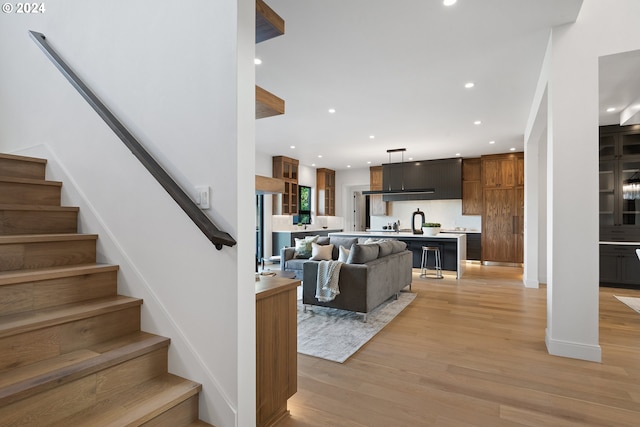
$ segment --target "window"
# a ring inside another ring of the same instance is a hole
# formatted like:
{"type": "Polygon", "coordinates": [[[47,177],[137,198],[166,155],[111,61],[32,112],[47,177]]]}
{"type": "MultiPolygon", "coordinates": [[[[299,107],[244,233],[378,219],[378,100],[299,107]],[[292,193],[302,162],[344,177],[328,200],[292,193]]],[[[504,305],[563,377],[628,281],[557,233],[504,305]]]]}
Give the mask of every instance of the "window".
{"type": "Polygon", "coordinates": [[[299,224],[311,224],[311,187],[305,186],[299,186],[299,209],[297,222],[294,217],[294,223],[299,224]]]}

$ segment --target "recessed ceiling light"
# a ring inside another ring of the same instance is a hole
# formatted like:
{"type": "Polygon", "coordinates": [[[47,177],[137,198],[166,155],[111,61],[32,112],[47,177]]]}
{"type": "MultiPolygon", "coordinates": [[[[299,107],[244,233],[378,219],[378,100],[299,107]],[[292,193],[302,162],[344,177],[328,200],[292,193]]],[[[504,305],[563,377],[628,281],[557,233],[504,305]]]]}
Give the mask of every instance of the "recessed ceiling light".
{"type": "Polygon", "coordinates": [[[472,82],[469,82],[465,84],[464,87],[468,89],[472,88],[476,85],[472,82]]]}
{"type": "Polygon", "coordinates": [[[320,158],[324,157],[321,155],[316,156],[319,158],[320,158]]]}
{"type": "Polygon", "coordinates": [[[474,125],[481,125],[482,122],[480,120],[476,120],[475,122],[474,120],[474,125]]]}
{"type": "Polygon", "coordinates": [[[317,165],[314,163],[312,163],[312,167],[315,167],[317,165]]]}
{"type": "Polygon", "coordinates": [[[290,147],[291,149],[295,149],[297,147],[295,145],[291,145],[290,147]]]}
{"type": "Polygon", "coordinates": [[[614,112],[616,109],[614,107],[610,107],[609,109],[608,107],[606,111],[610,113],[610,112],[614,112]]]}
{"type": "Polygon", "coordinates": [[[517,148],[514,147],[510,148],[510,151],[516,151],[516,149],[517,148]]]}
{"type": "Polygon", "coordinates": [[[347,165],[347,168],[351,168],[351,165],[347,165]]]}
{"type": "Polygon", "coordinates": [[[255,65],[259,65],[262,64],[262,60],[258,58],[254,58],[254,63],[255,65]]]}
{"type": "Polygon", "coordinates": [[[461,157],[461,153],[456,153],[455,156],[459,157],[460,155],[461,157]]]}
{"type": "Polygon", "coordinates": [[[489,140],[489,144],[495,144],[496,141],[494,140],[490,141],[489,140]]]}
{"type": "Polygon", "coordinates": [[[375,135],[370,135],[369,138],[371,139],[375,139],[375,135]]]}
{"type": "Polygon", "coordinates": [[[332,114],[336,112],[337,111],[333,108],[331,108],[327,111],[332,114]]]}
{"type": "Polygon", "coordinates": [[[447,6],[451,6],[455,4],[458,1],[456,0],[443,0],[443,5],[447,6]]]}
{"type": "Polygon", "coordinates": [[[413,159],[413,157],[411,157],[407,160],[412,161],[413,159]]]}
{"type": "Polygon", "coordinates": [[[367,161],[367,164],[371,164],[371,161],[367,161]]]}

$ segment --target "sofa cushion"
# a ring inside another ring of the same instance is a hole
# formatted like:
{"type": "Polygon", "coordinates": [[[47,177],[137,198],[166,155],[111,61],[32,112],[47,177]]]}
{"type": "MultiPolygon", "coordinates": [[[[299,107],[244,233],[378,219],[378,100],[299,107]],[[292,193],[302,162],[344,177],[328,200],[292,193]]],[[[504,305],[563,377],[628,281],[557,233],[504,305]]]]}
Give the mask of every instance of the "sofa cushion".
{"type": "Polygon", "coordinates": [[[310,259],[319,261],[324,260],[331,260],[332,258],[333,245],[329,244],[330,245],[320,245],[312,241],[312,255],[310,259]]]}
{"type": "Polygon", "coordinates": [[[345,248],[344,246],[340,246],[339,249],[339,254],[338,261],[345,263],[347,262],[350,254],[350,249],[345,248]]]}
{"type": "Polygon", "coordinates": [[[350,250],[349,257],[347,261],[348,264],[363,264],[367,262],[372,261],[378,258],[379,249],[379,245],[375,244],[353,244],[350,250]]]}
{"type": "Polygon", "coordinates": [[[391,242],[393,247],[392,252],[393,253],[398,253],[403,251],[406,249],[407,245],[405,242],[397,240],[391,240],[388,242],[391,242]]]}
{"type": "Polygon", "coordinates": [[[330,243],[334,245],[332,256],[332,260],[337,260],[339,256],[339,246],[343,246],[346,248],[351,248],[353,244],[357,243],[358,239],[357,237],[346,237],[330,236],[330,243]]]}
{"type": "Polygon", "coordinates": [[[330,237],[328,236],[319,236],[319,237],[316,242],[317,244],[322,245],[326,245],[330,244],[330,237]]]}
{"type": "Polygon", "coordinates": [[[383,240],[385,241],[380,241],[377,243],[379,247],[379,253],[378,257],[381,258],[389,255],[393,253],[393,243],[389,240],[383,240]]]}
{"type": "Polygon", "coordinates": [[[309,261],[306,259],[298,259],[294,258],[294,259],[287,260],[285,263],[285,270],[288,271],[292,271],[297,270],[302,271],[304,263],[309,261]]]}

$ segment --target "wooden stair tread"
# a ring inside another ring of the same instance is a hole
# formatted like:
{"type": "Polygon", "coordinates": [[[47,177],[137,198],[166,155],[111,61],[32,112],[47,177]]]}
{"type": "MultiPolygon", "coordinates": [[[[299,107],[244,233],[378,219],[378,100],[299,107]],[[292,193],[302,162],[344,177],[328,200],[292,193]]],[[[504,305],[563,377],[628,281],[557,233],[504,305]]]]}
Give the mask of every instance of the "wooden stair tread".
{"type": "Polygon", "coordinates": [[[28,312],[12,314],[0,317],[0,338],[14,335],[47,327],[70,322],[112,312],[121,310],[142,304],[142,300],[118,295],[112,297],[108,297],[44,309],[28,312]]]}
{"type": "Polygon", "coordinates": [[[151,352],[163,347],[168,347],[170,340],[164,337],[142,332],[138,332],[103,343],[55,357],[6,371],[0,375],[0,407],[75,380],[151,352]]]}
{"type": "Polygon", "coordinates": [[[86,234],[67,233],[63,234],[34,234],[16,235],[0,236],[0,244],[33,243],[64,241],[85,240],[97,240],[98,235],[94,234],[86,234]]]}
{"type": "Polygon", "coordinates": [[[93,406],[51,425],[63,427],[71,425],[113,427],[140,425],[151,420],[157,416],[201,391],[201,385],[197,383],[167,373],[97,403],[93,406]]]}
{"type": "Polygon", "coordinates": [[[20,178],[16,177],[4,176],[0,175],[0,182],[37,185],[49,186],[62,187],[62,182],[36,179],[28,178],[20,178]]]}
{"type": "Polygon", "coordinates": [[[85,264],[81,265],[75,265],[54,267],[33,269],[8,271],[0,272],[0,286],[16,284],[20,283],[69,277],[112,271],[117,271],[120,266],[105,264],[85,264]]]}
{"type": "Polygon", "coordinates": [[[79,212],[79,207],[60,206],[46,205],[40,205],[6,204],[0,204],[0,211],[3,210],[39,211],[74,212],[79,212]]]}
{"type": "Polygon", "coordinates": [[[0,159],[14,160],[21,161],[37,163],[43,164],[47,165],[47,160],[45,159],[26,156],[8,154],[0,153],[0,159]]]}

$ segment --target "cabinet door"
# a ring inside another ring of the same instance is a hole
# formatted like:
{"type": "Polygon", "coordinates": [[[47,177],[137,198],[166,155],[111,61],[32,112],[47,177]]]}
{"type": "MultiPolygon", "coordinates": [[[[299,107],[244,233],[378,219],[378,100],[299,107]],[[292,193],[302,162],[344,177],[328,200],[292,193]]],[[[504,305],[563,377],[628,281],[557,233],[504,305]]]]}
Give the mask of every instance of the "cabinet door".
{"type": "Polygon", "coordinates": [[[524,187],[517,187],[515,190],[515,215],[513,227],[515,243],[514,258],[514,262],[520,263],[524,262],[524,187]]]}
{"type": "Polygon", "coordinates": [[[462,215],[482,215],[482,187],[480,181],[463,181],[462,186],[462,215]]]}
{"type": "Polygon", "coordinates": [[[601,161],[599,167],[599,219],[601,227],[613,226],[619,221],[616,221],[615,190],[615,176],[614,171],[615,165],[615,161],[601,161]]]}
{"type": "Polygon", "coordinates": [[[617,283],[619,279],[618,278],[618,254],[613,251],[607,246],[601,244],[600,249],[600,282],[607,283],[617,283]]]}
{"type": "Polygon", "coordinates": [[[482,243],[483,261],[510,262],[517,262],[515,241],[514,234],[514,223],[515,189],[490,189],[484,188],[484,201],[482,239],[482,243]]]}
{"type": "Polygon", "coordinates": [[[370,167],[370,190],[374,191],[377,190],[382,190],[383,186],[383,178],[382,166],[377,166],[375,167],[370,167]]]}
{"type": "Polygon", "coordinates": [[[629,247],[626,254],[619,257],[620,267],[620,282],[629,285],[640,288],[640,261],[635,253],[635,248],[629,247]]]}

